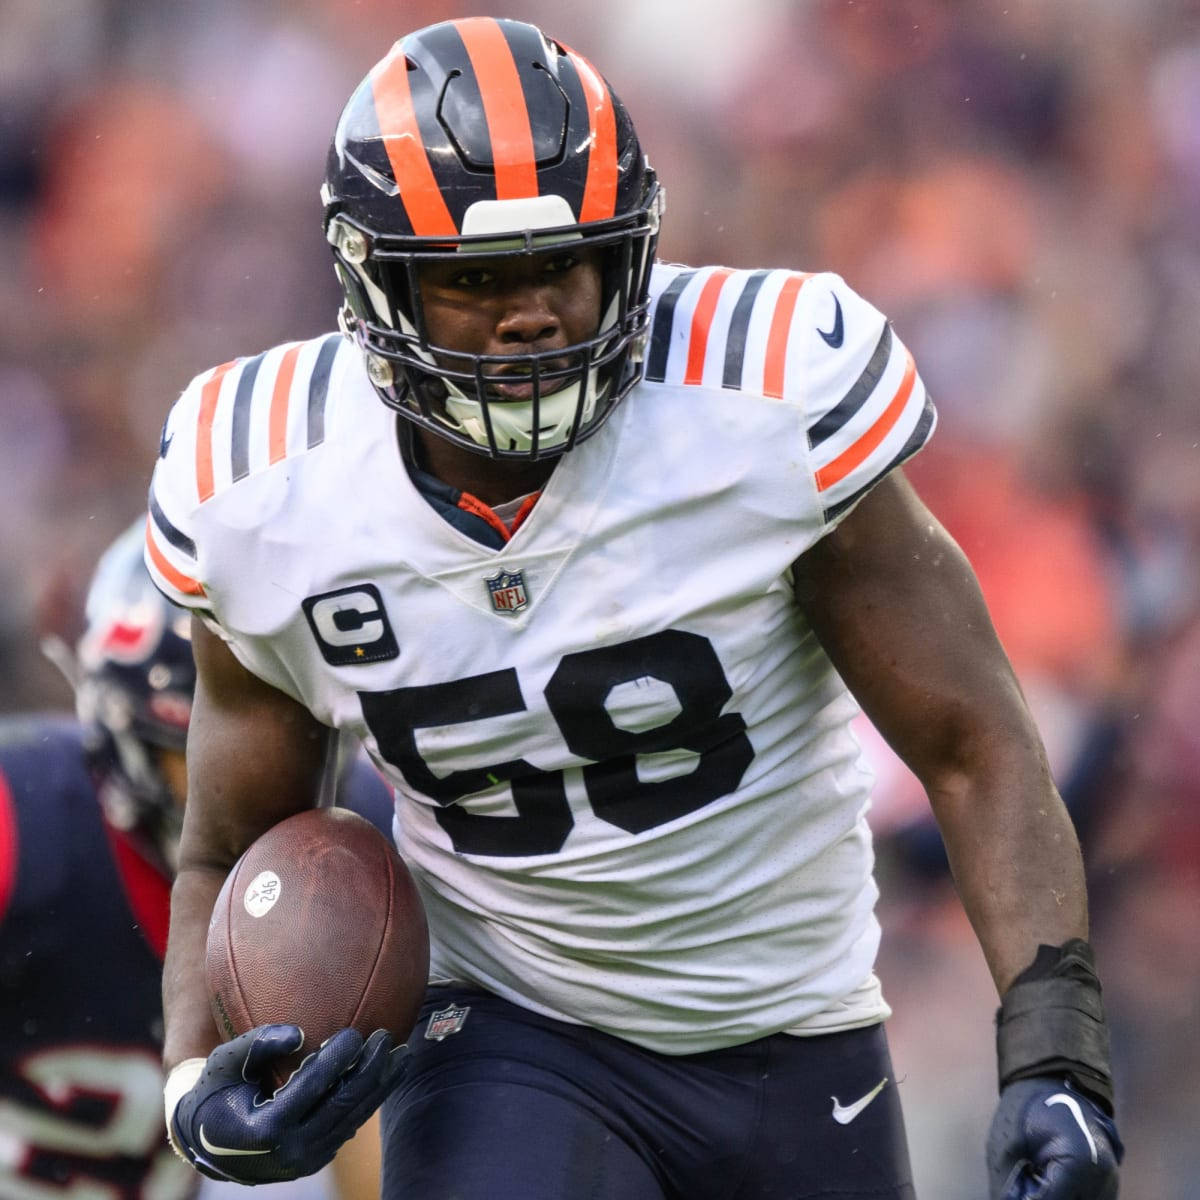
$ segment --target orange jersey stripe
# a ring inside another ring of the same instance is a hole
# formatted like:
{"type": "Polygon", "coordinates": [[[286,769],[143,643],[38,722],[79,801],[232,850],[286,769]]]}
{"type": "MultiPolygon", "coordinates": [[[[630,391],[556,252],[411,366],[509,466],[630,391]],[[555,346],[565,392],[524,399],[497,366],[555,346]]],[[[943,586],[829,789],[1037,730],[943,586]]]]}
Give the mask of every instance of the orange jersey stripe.
{"type": "Polygon", "coordinates": [[[787,346],[792,318],[800,290],[810,276],[806,273],[793,273],[787,278],[778,297],[768,336],[764,370],[764,395],[774,398],[782,398],[784,387],[787,346]]]}
{"type": "Polygon", "coordinates": [[[288,348],[281,361],[272,394],[269,415],[269,462],[273,464],[282,460],[286,454],[286,434],[290,392],[294,376],[295,366],[302,345],[297,344],[288,348]]]}
{"type": "Polygon", "coordinates": [[[916,376],[914,359],[906,349],[906,363],[904,375],[899,388],[885,410],[871,427],[862,436],[835,459],[816,473],[817,491],[824,491],[838,482],[864,461],[878,446],[894,426],[901,414],[913,389],[916,376]]]}
{"type": "Polygon", "coordinates": [[[694,310],[689,339],[688,356],[684,379],[684,384],[697,384],[701,382],[708,341],[712,320],[723,284],[732,273],[731,269],[722,268],[716,271],[706,280],[694,310]]]}
{"type": "Polygon", "coordinates": [[[198,497],[202,503],[213,496],[214,489],[212,432],[222,379],[237,360],[232,360],[213,370],[206,382],[202,385],[196,444],[196,473],[198,497]]]}
{"type": "Polygon", "coordinates": [[[173,567],[157,547],[153,538],[151,522],[148,516],[146,527],[146,544],[150,557],[156,568],[171,585],[184,594],[201,596],[206,594],[200,582],[183,574],[173,567]]]}
{"type": "Polygon", "coordinates": [[[498,200],[537,196],[539,191],[530,120],[518,70],[510,48],[498,22],[491,18],[469,18],[455,23],[476,74],[491,142],[498,200]]]}
{"type": "Polygon", "coordinates": [[[377,117],[383,142],[404,207],[415,234],[419,236],[453,236],[459,231],[439,188],[427,156],[412,102],[406,57],[398,47],[371,71],[371,83],[377,117]]]}
{"type": "Polygon", "coordinates": [[[584,195],[579,216],[580,222],[603,220],[615,215],[618,173],[615,111],[607,85],[588,61],[566,47],[568,57],[575,67],[587,101],[590,137],[590,147],[584,195]]]}

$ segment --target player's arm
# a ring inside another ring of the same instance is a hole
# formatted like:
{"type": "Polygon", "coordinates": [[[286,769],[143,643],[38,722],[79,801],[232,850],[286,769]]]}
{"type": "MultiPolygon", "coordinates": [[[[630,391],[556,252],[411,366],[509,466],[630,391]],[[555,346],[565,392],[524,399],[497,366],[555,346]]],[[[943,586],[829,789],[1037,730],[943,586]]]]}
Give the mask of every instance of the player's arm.
{"type": "Polygon", "coordinates": [[[267,828],[317,802],[330,740],[328,729],[291,698],[247,672],[221,640],[194,619],[192,641],[198,676],[188,739],[188,793],[164,968],[165,1064],[170,1071],[166,1093],[167,1122],[173,1145],[195,1168],[215,1178],[254,1184],[295,1178],[319,1170],[374,1111],[398,1079],[403,1065],[394,1054],[391,1036],[380,1030],[366,1041],[354,1030],[342,1030],[313,1052],[268,1104],[267,1078],[275,1060],[300,1048],[303,1033],[293,1025],[263,1026],[221,1045],[208,1006],[204,967],[207,924],[220,886],[243,850],[267,828]]]}
{"type": "Polygon", "coordinates": [[[796,595],[831,660],[876,727],[924,785],[943,835],[956,884],[1001,994],[1034,958],[1039,942],[1055,944],[1088,936],[1087,910],[1081,857],[1074,830],[1053,785],[1042,744],[1009,663],[995,633],[975,577],[964,555],[897,471],[878,484],[843,521],[795,564],[796,595]]]}
{"type": "Polygon", "coordinates": [[[207,1055],[220,1039],[209,1008],[203,974],[207,925],[219,889],[238,856],[261,833],[284,818],[316,803],[329,741],[328,730],[294,700],[252,675],[199,619],[192,618],[192,645],[198,675],[187,746],[188,796],[181,839],[179,866],[172,893],[170,928],[164,968],[163,985],[166,1026],[164,1062],[168,1070],[184,1059],[207,1055]]]}
{"type": "MultiPolygon", "coordinates": [[[[1025,1170],[1020,1154],[1046,1179],[1053,1130],[1042,1137],[1033,1118],[1074,1119],[1068,1104],[1033,1111],[1029,1104],[1049,1102],[1068,1078],[1105,1107],[1112,1106],[1107,1038],[1090,951],[1084,873],[1076,834],[1052,780],[1042,742],[992,624],[974,573],[962,552],[898,472],[891,473],[794,565],[797,598],[837,670],[883,736],[923,783],[945,842],[953,876],[1001,997],[1000,1070],[1003,1095],[998,1121],[1008,1104],[1012,1137],[1023,1149],[998,1155],[992,1174],[1025,1170]],[[1016,1081],[1055,1080],[1047,1096],[1026,1098],[1016,1081]]],[[[1086,1105],[1092,1142],[1112,1129],[1096,1132],[1100,1110],[1086,1105]]],[[[1115,1166],[1111,1149],[1107,1161],[1078,1167],[1109,1172],[1115,1190],[1115,1166]]],[[[1049,1200],[1071,1192],[1045,1191],[1049,1200]]]]}

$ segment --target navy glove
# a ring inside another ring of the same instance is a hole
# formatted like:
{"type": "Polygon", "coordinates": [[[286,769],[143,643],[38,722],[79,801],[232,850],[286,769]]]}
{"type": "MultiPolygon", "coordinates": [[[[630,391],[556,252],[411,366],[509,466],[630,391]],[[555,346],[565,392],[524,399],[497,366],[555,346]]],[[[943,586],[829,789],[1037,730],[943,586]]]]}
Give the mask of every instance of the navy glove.
{"type": "Polygon", "coordinates": [[[1059,1079],[1035,1077],[1014,1082],[1003,1088],[989,1134],[987,1149],[990,1200],[1116,1200],[1118,1193],[1117,1168],[1125,1152],[1112,1120],[1084,1094],[1059,1079]]]}
{"type": "Polygon", "coordinates": [[[314,1173],[326,1165],[402,1079],[407,1060],[406,1046],[395,1047],[391,1035],[380,1029],[365,1040],[353,1029],[342,1029],[306,1058],[284,1085],[271,1093],[270,1072],[275,1060],[299,1050],[304,1036],[298,1026],[263,1025],[215,1048],[209,1056],[197,1081],[178,1101],[169,1122],[175,1148],[202,1173],[213,1178],[251,1184],[289,1180],[314,1173]]]}

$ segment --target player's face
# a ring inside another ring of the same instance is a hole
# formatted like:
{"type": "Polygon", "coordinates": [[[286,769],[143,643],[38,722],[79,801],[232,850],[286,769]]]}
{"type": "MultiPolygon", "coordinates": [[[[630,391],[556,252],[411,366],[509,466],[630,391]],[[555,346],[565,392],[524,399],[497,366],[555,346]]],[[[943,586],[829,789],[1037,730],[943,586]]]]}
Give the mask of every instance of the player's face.
{"type": "MultiPolygon", "coordinates": [[[[469,355],[524,355],[549,352],[583,342],[597,334],[601,318],[602,274],[599,252],[581,247],[560,249],[533,256],[494,260],[465,258],[422,265],[420,280],[428,336],[432,345],[469,355]]],[[[490,396],[498,400],[529,400],[532,388],[515,365],[510,369],[500,364],[491,373],[490,396]]],[[[437,356],[441,364],[452,369],[463,367],[454,355],[437,356]]],[[[568,367],[568,361],[552,365],[568,367]]]]}

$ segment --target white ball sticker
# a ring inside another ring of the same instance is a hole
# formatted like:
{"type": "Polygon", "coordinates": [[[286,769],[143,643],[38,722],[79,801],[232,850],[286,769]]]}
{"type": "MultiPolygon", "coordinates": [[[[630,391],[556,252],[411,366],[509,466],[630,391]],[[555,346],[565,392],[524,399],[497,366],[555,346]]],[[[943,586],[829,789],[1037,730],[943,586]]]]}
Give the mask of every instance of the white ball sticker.
{"type": "Polygon", "coordinates": [[[281,881],[274,872],[268,870],[260,873],[246,889],[243,902],[246,910],[252,917],[258,918],[264,915],[274,906],[281,894],[281,881]]]}

